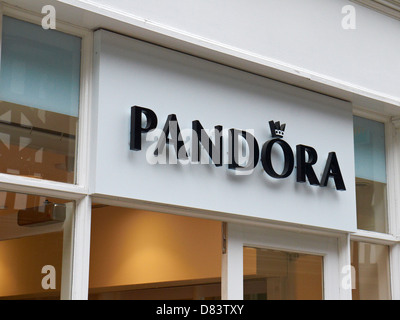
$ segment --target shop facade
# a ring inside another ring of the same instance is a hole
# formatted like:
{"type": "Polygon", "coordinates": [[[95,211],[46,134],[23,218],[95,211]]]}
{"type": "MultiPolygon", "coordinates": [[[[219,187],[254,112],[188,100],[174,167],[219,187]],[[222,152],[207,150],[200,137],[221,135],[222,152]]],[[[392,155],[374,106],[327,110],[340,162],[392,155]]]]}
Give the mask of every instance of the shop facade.
{"type": "MultiPolygon", "coordinates": [[[[328,299],[396,299],[400,298],[399,213],[398,203],[399,149],[399,97],[393,89],[394,71],[381,71],[389,84],[380,92],[381,83],[362,79],[362,62],[347,74],[342,69],[342,82],[333,78],[328,67],[318,76],[270,60],[209,41],[154,23],[142,26],[136,17],[121,10],[95,2],[67,1],[52,4],[57,11],[57,28],[51,31],[43,28],[43,2],[33,4],[21,0],[2,3],[1,115],[0,270],[2,299],[183,299],[187,300],[254,299],[266,300],[328,299]]],[[[373,17],[377,28],[398,26],[400,21],[349,1],[358,11],[358,19],[373,17]]],[[[372,57],[363,57],[374,77],[381,69],[372,57]]],[[[387,28],[388,38],[397,31],[387,28]]],[[[352,40],[364,42],[357,33],[352,40]]],[[[393,70],[400,66],[393,60],[393,70]]],[[[323,6],[333,6],[329,0],[323,6]]]]}

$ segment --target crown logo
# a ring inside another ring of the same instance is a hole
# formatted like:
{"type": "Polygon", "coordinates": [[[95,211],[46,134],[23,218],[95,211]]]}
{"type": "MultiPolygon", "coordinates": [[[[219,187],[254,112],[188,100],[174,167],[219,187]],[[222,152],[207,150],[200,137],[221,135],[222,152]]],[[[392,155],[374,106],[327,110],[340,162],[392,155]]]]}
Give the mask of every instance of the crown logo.
{"type": "Polygon", "coordinates": [[[274,122],[275,121],[270,121],[269,124],[271,132],[272,137],[283,138],[285,132],[286,124],[280,124],[280,121],[274,122]]]}

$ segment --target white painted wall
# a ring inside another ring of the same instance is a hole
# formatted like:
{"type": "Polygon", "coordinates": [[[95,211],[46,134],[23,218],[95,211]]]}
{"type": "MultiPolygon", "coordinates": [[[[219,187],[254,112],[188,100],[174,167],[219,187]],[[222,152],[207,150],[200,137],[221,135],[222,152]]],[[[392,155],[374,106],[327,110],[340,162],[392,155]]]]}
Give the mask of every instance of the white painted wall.
{"type": "Polygon", "coordinates": [[[97,7],[104,14],[112,16],[116,14],[127,17],[133,17],[153,23],[162,28],[176,30],[194,37],[221,44],[287,64],[299,70],[304,69],[317,74],[359,87],[396,100],[400,100],[400,21],[394,19],[346,0],[237,0],[233,1],[225,0],[98,0],[60,0],[60,2],[93,9],[97,7]],[[344,16],[342,7],[350,4],[356,8],[356,30],[344,30],[341,23],[344,16]]]}

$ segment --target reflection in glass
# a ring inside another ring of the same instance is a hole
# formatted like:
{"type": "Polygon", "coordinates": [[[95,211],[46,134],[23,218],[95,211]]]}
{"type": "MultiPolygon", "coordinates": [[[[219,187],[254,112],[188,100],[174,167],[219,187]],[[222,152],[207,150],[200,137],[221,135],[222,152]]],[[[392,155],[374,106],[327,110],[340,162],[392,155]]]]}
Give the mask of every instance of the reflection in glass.
{"type": "Polygon", "coordinates": [[[13,104],[5,102],[0,102],[0,172],[10,174],[20,175],[34,178],[50,180],[69,183],[74,183],[75,177],[75,159],[76,137],[78,121],[77,117],[42,110],[13,104]]]}
{"type": "Polygon", "coordinates": [[[72,258],[71,246],[74,203],[65,201],[65,200],[41,196],[7,192],[0,192],[0,299],[5,300],[15,299],[20,300],[51,300],[69,297],[70,282],[67,267],[70,263],[72,258]]]}
{"type": "Polygon", "coordinates": [[[389,247],[384,245],[380,245],[361,242],[351,241],[351,263],[354,269],[353,276],[353,287],[352,294],[353,300],[386,300],[391,299],[390,286],[389,253],[389,247]]]}
{"type": "Polygon", "coordinates": [[[356,178],[356,193],[357,215],[357,225],[359,229],[378,232],[387,233],[388,231],[386,191],[386,183],[383,183],[360,178],[356,178]]]}
{"type": "Polygon", "coordinates": [[[294,253],[265,249],[248,247],[244,247],[244,299],[249,300],[323,300],[323,256],[318,256],[298,253],[294,253]]]}

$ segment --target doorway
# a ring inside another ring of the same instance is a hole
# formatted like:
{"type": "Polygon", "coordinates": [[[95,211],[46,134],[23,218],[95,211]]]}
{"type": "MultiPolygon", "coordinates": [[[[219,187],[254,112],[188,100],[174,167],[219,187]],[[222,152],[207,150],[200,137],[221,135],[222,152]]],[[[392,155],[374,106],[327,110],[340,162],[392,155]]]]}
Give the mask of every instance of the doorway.
{"type": "Polygon", "coordinates": [[[338,250],[338,238],[333,236],[326,236],[253,226],[229,223],[227,227],[227,245],[226,252],[223,258],[223,277],[222,290],[223,298],[228,299],[285,300],[321,300],[340,299],[340,264],[338,250]]]}

